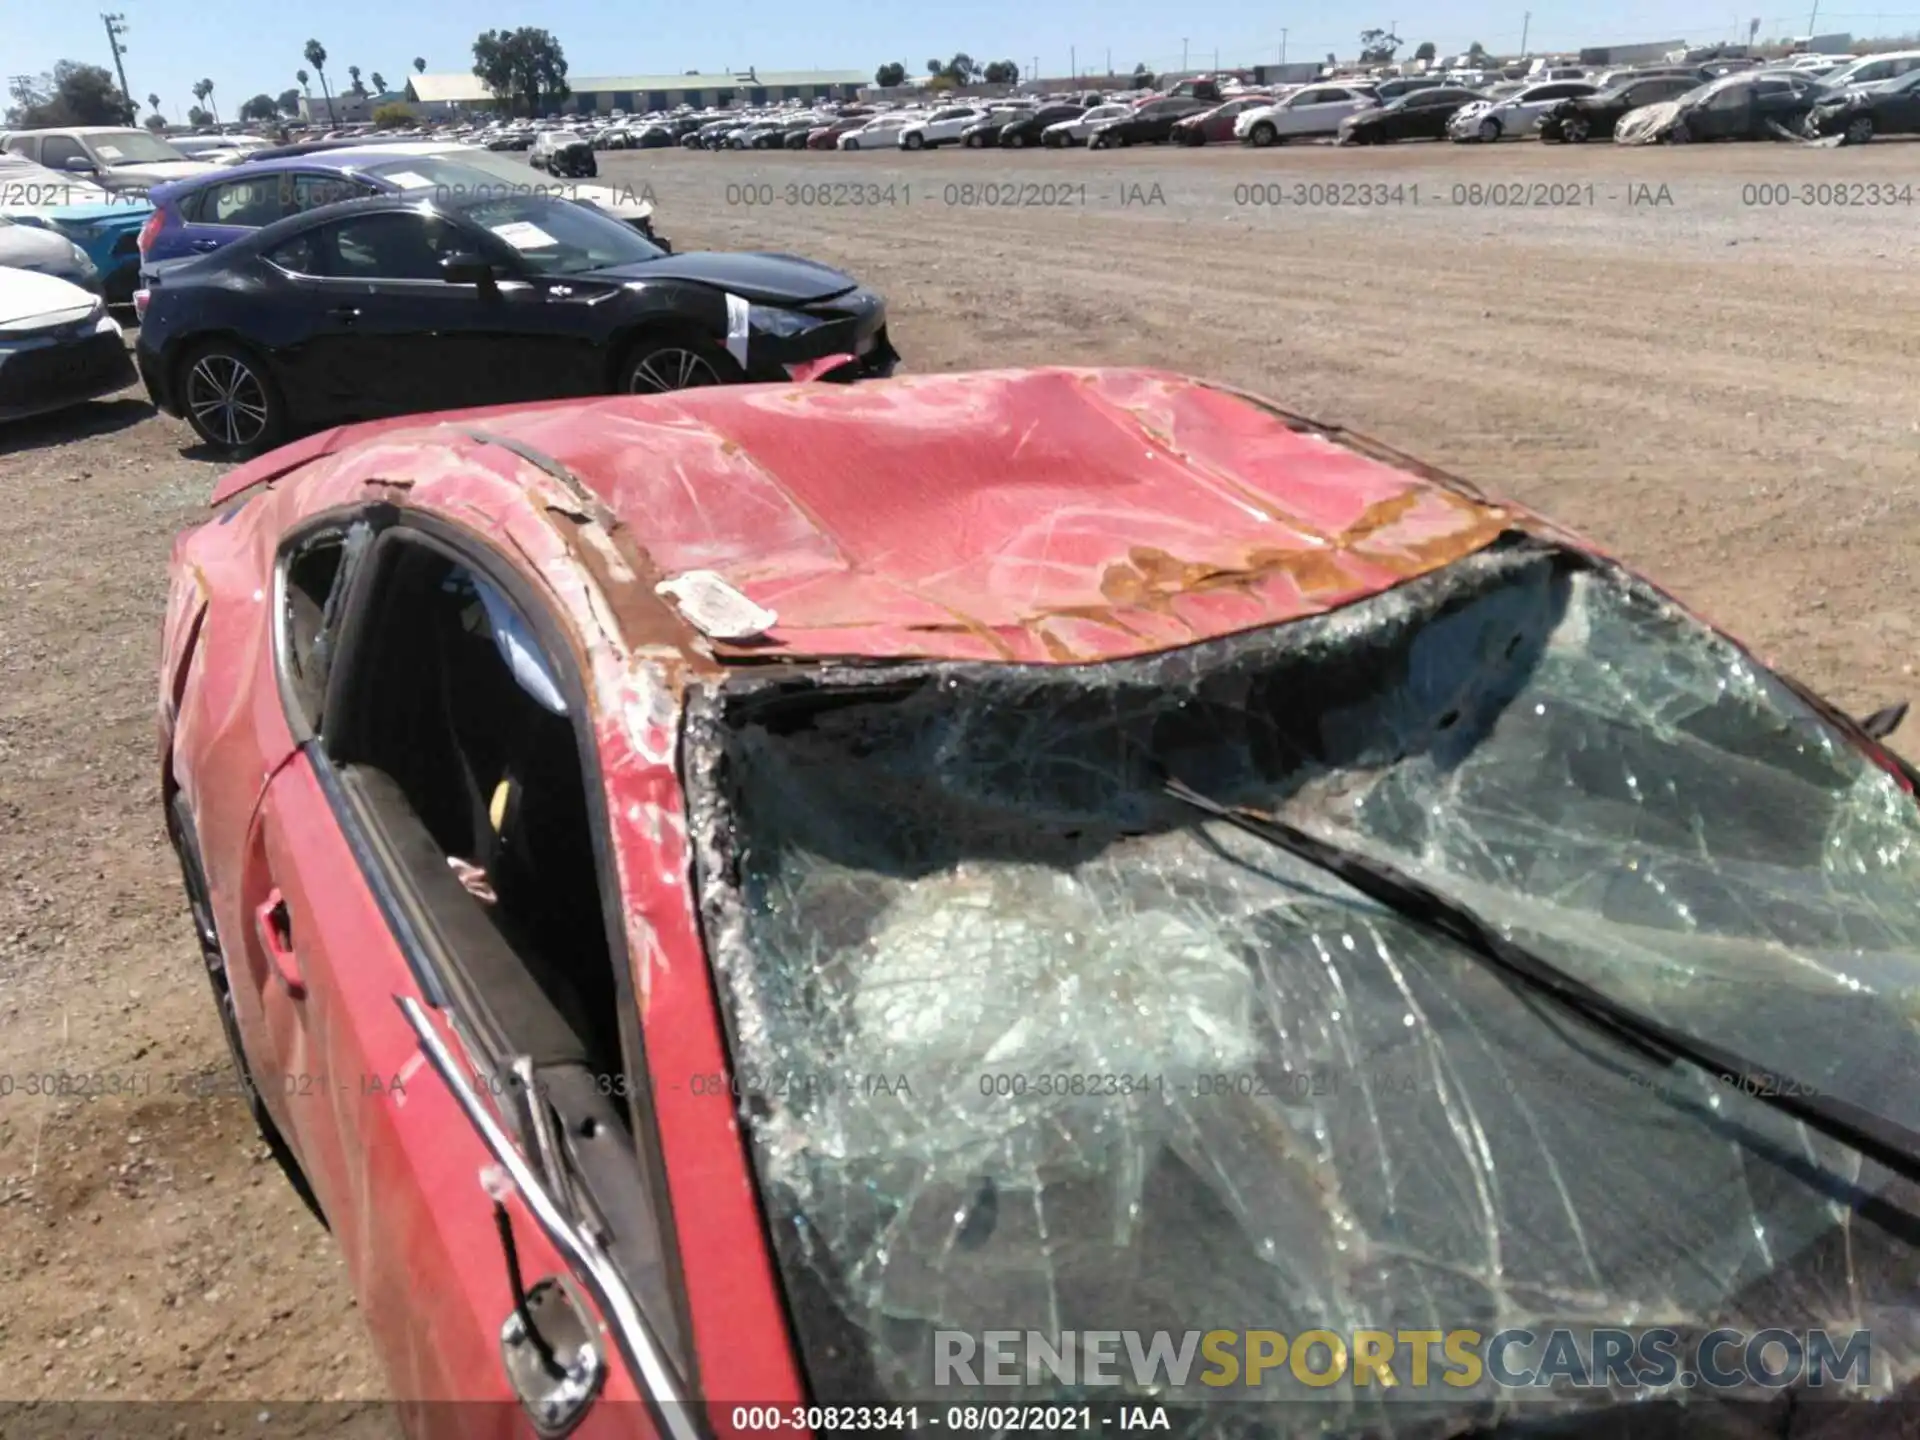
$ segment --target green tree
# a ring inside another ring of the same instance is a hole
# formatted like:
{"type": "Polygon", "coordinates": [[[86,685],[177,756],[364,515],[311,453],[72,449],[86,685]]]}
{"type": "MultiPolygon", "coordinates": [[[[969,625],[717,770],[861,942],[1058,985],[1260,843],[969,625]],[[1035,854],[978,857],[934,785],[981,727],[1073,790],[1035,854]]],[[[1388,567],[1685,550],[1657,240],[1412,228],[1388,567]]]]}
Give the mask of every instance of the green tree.
{"type": "Polygon", "coordinates": [[[1414,53],[1414,59],[1418,61],[1433,62],[1437,57],[1437,48],[1433,42],[1427,41],[1419,44],[1414,53]]]}
{"type": "Polygon", "coordinates": [[[252,97],[243,104],[239,113],[242,120],[272,121],[276,114],[276,105],[273,97],[261,92],[252,97]]]}
{"type": "Polygon", "coordinates": [[[473,73],[483,80],[492,95],[511,110],[523,102],[529,116],[541,115],[544,105],[565,99],[571,92],[566,82],[568,66],[559,42],[545,28],[523,27],[511,31],[491,30],[480,35],[473,44],[473,73]]]}
{"type": "Polygon", "coordinates": [[[167,129],[168,123],[165,118],[156,111],[145,119],[143,124],[151,133],[162,134],[167,129]]]}
{"type": "Polygon", "coordinates": [[[375,94],[388,94],[386,80],[380,72],[374,72],[370,78],[371,87],[375,94]]]}
{"type": "Polygon", "coordinates": [[[320,80],[327,106],[329,123],[333,123],[335,117],[331,94],[325,74],[324,68],[327,58],[327,51],[317,39],[309,39],[304,48],[303,55],[308,64],[312,66],[320,80]]]}
{"type": "Polygon", "coordinates": [[[989,63],[985,68],[983,74],[986,81],[991,84],[1002,85],[1016,85],[1019,79],[1019,69],[1016,63],[1010,60],[1002,60],[989,63]]]}
{"type": "Polygon", "coordinates": [[[192,94],[205,105],[212,118],[212,124],[219,125],[217,107],[213,105],[211,100],[215,87],[211,79],[203,78],[192,86],[192,94]]]}
{"type": "Polygon", "coordinates": [[[1132,74],[1132,88],[1136,90],[1149,90],[1154,88],[1156,81],[1156,75],[1142,62],[1137,64],[1132,74]]]}
{"type": "Polygon", "coordinates": [[[212,116],[204,109],[197,105],[190,108],[188,115],[188,124],[194,128],[201,128],[209,126],[212,122],[212,116]]]}
{"type": "Polygon", "coordinates": [[[6,113],[8,127],[26,129],[79,125],[127,125],[133,123],[137,106],[119,90],[111,71],[99,66],[70,61],[57,62],[51,74],[17,79],[10,90],[13,103],[6,113]]]}
{"type": "Polygon", "coordinates": [[[1469,47],[1467,53],[1469,61],[1475,64],[1481,64],[1490,59],[1489,53],[1480,42],[1474,40],[1469,47]]]}
{"type": "Polygon", "coordinates": [[[276,101],[276,109],[282,114],[289,117],[296,117],[300,111],[301,89],[289,88],[280,93],[276,101]]]}
{"type": "Polygon", "coordinates": [[[904,83],[906,76],[905,65],[901,62],[889,62],[878,67],[875,73],[875,85],[881,88],[892,88],[904,83]]]}
{"type": "Polygon", "coordinates": [[[407,127],[413,123],[413,117],[407,106],[396,104],[386,104],[376,108],[372,118],[376,127],[381,129],[407,127]]]}
{"type": "Polygon", "coordinates": [[[958,86],[967,84],[978,76],[978,68],[972,58],[964,52],[959,52],[949,61],[944,72],[952,77],[958,86]]]}
{"type": "Polygon", "coordinates": [[[1397,50],[1403,42],[1398,36],[1380,28],[1361,31],[1360,38],[1361,49],[1359,59],[1362,64],[1382,65],[1391,63],[1397,50]]]}

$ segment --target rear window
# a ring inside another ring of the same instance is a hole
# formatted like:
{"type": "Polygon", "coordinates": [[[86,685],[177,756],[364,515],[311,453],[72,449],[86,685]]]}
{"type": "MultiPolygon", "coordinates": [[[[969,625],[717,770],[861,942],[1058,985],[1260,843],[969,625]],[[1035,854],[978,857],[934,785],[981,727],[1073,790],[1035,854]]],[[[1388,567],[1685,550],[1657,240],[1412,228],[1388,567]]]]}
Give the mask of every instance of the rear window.
{"type": "MultiPolygon", "coordinates": [[[[1445,935],[1366,899],[1329,874],[1181,806],[1163,792],[1163,775],[1406,868],[1606,993],[1910,1126],[1920,1119],[1920,1043],[1909,998],[1920,974],[1920,812],[1902,785],[1754,660],[1636,581],[1532,544],[1500,548],[1336,613],[1130,662],[1065,668],[957,664],[697,689],[684,750],[700,899],[765,1208],[814,1394],[922,1402],[935,1395],[937,1333],[1355,1328],[1404,1331],[1662,1323],[1865,1328],[1877,1305],[1903,1306],[1917,1253],[1905,1201],[1893,1220],[1842,1197],[1893,1190],[1855,1155],[1695,1071],[1669,1071],[1508,984],[1445,935]]],[[[1342,1434],[1389,1433],[1377,1388],[1340,1391],[1342,1434]]],[[[966,1394],[993,1403],[1077,1397],[1044,1374],[966,1394]]],[[[1462,1425],[1492,1393],[1485,1381],[1446,1397],[1462,1425]]],[[[1275,1369],[1259,1393],[1325,1400],[1275,1369]]],[[[1191,1378],[1154,1399],[1220,1399],[1191,1378]]]]}

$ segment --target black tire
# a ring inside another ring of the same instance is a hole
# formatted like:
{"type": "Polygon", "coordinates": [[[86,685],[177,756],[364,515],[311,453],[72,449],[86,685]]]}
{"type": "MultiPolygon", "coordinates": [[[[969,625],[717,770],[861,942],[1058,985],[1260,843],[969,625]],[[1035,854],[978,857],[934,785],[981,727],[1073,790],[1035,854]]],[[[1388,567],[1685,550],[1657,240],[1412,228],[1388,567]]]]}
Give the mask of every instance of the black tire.
{"type": "Polygon", "coordinates": [[[727,351],[704,337],[684,332],[655,333],[639,339],[627,350],[615,372],[615,394],[654,394],[689,388],[738,383],[747,377],[727,351]]]}
{"type": "Polygon", "coordinates": [[[1007,148],[1025,148],[1028,143],[1025,133],[1017,133],[1010,136],[1003,136],[1002,145],[1007,148]]]}
{"type": "Polygon", "coordinates": [[[976,135],[969,135],[963,138],[966,148],[981,148],[982,142],[980,137],[976,135]]]}
{"type": "Polygon", "coordinates": [[[218,340],[198,344],[185,353],[175,370],[177,403],[195,432],[206,444],[234,458],[244,458],[277,447],[285,438],[289,421],[285,403],[264,362],[249,348],[234,341],[218,340]]]}
{"type": "Polygon", "coordinates": [[[1247,137],[1248,142],[1255,147],[1265,148],[1279,144],[1280,137],[1276,127],[1266,121],[1261,121],[1251,128],[1247,137]]]}
{"type": "Polygon", "coordinates": [[[925,137],[916,131],[901,138],[901,148],[912,151],[918,151],[925,147],[925,137]]]}
{"type": "Polygon", "coordinates": [[[1560,123],[1560,137],[1568,143],[1575,144],[1586,143],[1590,138],[1591,124],[1583,118],[1575,117],[1564,120],[1560,123]]]}
{"type": "Polygon", "coordinates": [[[1496,143],[1500,140],[1503,133],[1503,127],[1500,120],[1489,118],[1481,122],[1476,130],[1476,140],[1481,143],[1496,143]]]}
{"type": "Polygon", "coordinates": [[[1847,145],[1867,144],[1873,138],[1875,131],[1874,121],[1870,115],[1860,114],[1849,120],[1843,134],[1843,143],[1847,145]]]}
{"type": "Polygon", "coordinates": [[[301,1167],[266,1108],[244,1052],[223,948],[215,924],[195,824],[183,796],[176,793],[168,804],[167,826],[178,860],[201,961],[213,994],[217,1016],[239,1087],[257,1131],[298,1196],[324,1227],[329,1224],[301,1167]]]}

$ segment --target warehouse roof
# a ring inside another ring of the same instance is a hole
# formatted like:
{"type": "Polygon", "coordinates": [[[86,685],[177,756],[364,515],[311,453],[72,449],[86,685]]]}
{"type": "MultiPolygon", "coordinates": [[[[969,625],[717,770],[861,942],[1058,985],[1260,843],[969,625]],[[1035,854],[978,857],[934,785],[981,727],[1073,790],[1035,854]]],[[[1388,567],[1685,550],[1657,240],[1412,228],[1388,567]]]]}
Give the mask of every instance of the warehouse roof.
{"type": "MultiPolygon", "coordinates": [[[[597,94],[615,92],[670,91],[819,86],[866,85],[873,79],[869,72],[849,70],[762,71],[749,80],[746,72],[611,76],[568,76],[569,89],[576,94],[597,94]]],[[[409,79],[409,89],[415,100],[427,103],[485,103],[493,98],[483,82],[471,73],[419,74],[409,79]]]]}

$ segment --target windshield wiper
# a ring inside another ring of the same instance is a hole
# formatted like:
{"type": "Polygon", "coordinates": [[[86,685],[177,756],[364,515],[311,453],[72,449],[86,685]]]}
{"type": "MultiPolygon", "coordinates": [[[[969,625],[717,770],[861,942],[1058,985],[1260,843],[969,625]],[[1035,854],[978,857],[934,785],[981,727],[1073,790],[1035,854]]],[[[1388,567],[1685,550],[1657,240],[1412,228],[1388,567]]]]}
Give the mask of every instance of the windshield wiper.
{"type": "Polygon", "coordinates": [[[1309,834],[1268,813],[1213,800],[1170,776],[1163,785],[1170,796],[1339,878],[1349,886],[1404,917],[1444,935],[1511,978],[1520,981],[1647,1058],[1667,1065],[1682,1061],[1715,1075],[1723,1082],[1873,1160],[1906,1179],[1920,1181],[1920,1133],[1848,1101],[1821,1094],[1781,1072],[1673,1028],[1615,1000],[1542,956],[1511,940],[1464,903],[1440,893],[1394,865],[1309,834]]]}

